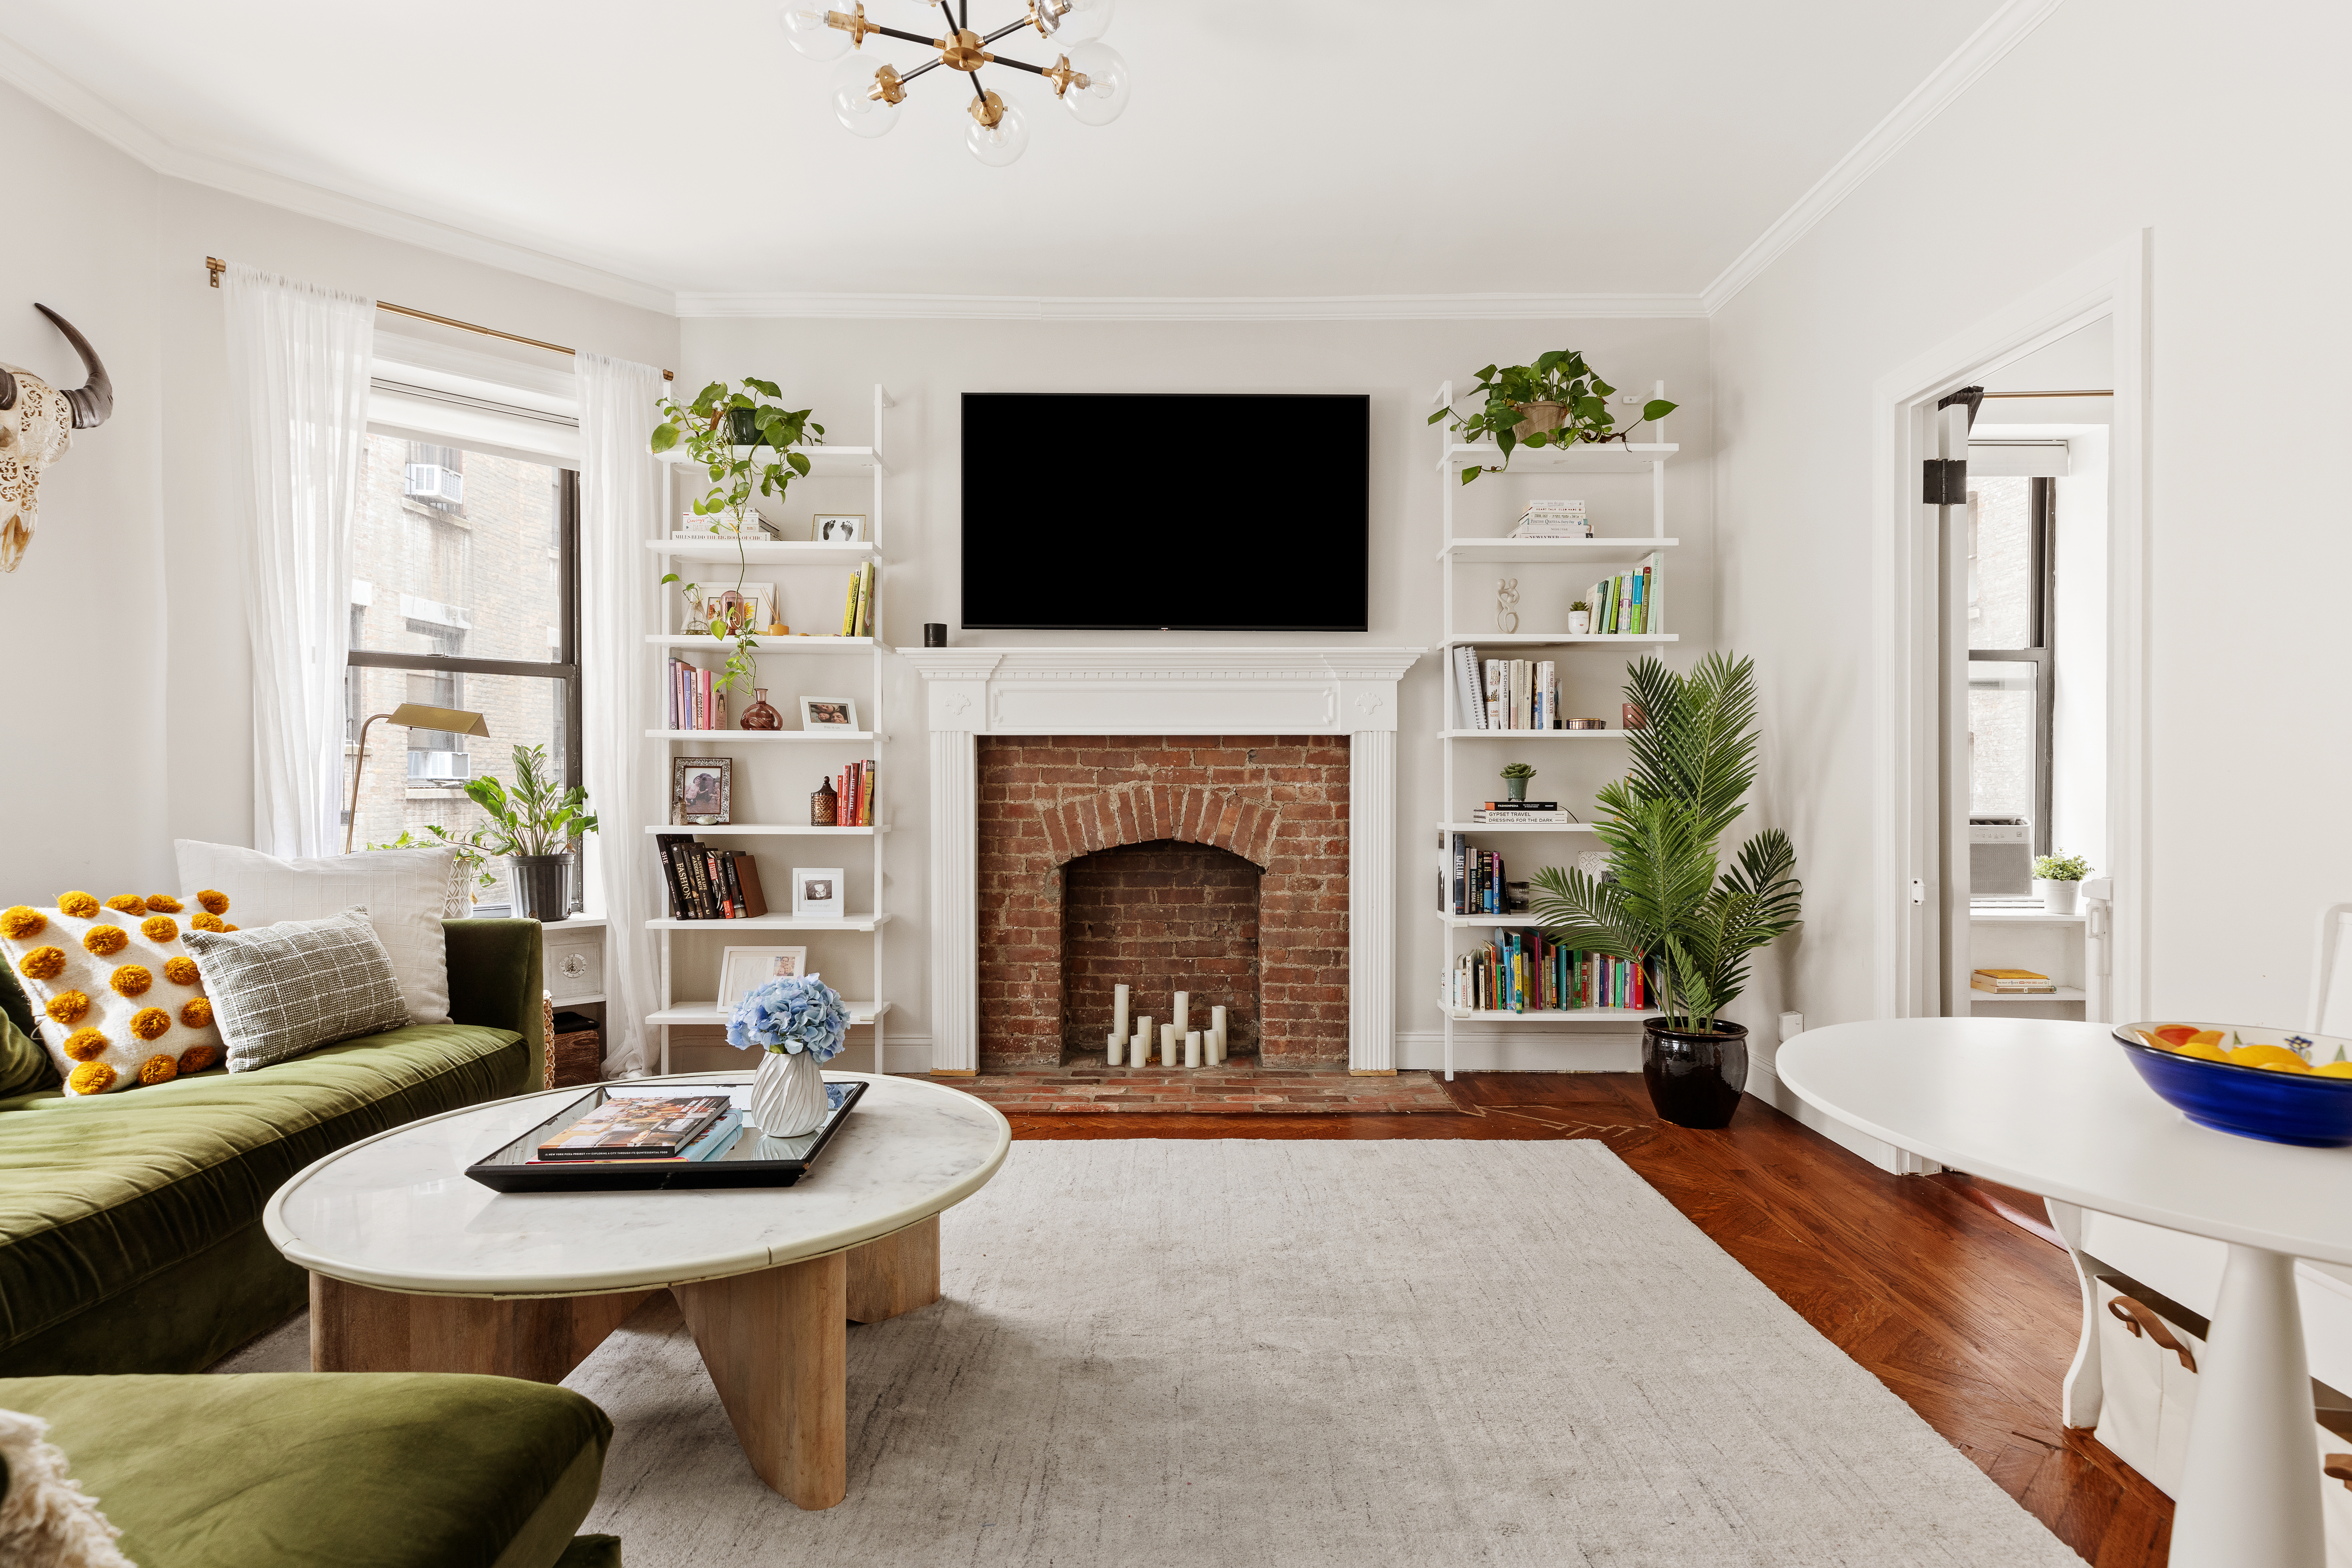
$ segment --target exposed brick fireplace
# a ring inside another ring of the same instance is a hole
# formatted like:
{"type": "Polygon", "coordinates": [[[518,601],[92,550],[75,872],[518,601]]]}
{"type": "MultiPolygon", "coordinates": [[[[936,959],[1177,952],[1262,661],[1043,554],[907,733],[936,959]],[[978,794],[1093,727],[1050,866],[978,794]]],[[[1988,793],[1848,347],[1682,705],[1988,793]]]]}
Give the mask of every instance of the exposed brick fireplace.
{"type": "Polygon", "coordinates": [[[1200,1027],[1211,1005],[1225,1005],[1234,1050],[1258,1052],[1268,1065],[1349,1058],[1349,738],[1328,736],[980,736],[977,758],[979,1059],[983,1068],[1059,1061],[1066,1050],[1099,1057],[1110,1025],[1112,986],[1122,980],[1135,988],[1130,1015],[1169,1020],[1172,988],[1188,985],[1200,1027]]]}

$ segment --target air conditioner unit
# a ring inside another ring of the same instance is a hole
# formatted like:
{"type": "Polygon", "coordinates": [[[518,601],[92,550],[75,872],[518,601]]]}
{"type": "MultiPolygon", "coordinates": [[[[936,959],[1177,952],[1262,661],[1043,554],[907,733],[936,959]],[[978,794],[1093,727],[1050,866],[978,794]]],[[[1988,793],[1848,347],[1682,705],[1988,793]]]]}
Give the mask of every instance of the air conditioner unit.
{"type": "Polygon", "coordinates": [[[2031,823],[2023,816],[1971,816],[1969,820],[1969,892],[1973,899],[2023,897],[2031,893],[2032,853],[2031,823]]]}
{"type": "Polygon", "coordinates": [[[435,464],[410,463],[405,466],[404,495],[410,498],[439,501],[453,505],[463,504],[463,473],[435,464]]]}
{"type": "Polygon", "coordinates": [[[408,752],[408,778],[413,783],[463,783],[470,776],[469,757],[466,752],[430,751],[412,751],[408,752]]]}

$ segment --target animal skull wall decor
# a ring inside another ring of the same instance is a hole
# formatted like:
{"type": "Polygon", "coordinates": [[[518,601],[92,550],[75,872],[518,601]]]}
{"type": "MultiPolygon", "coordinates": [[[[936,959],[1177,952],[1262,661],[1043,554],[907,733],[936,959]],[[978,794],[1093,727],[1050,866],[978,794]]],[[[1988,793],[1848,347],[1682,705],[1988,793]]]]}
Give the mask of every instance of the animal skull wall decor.
{"type": "Polygon", "coordinates": [[[37,525],[39,479],[45,468],[65,457],[74,430],[94,428],[111,414],[113,395],[110,377],[85,337],[56,312],[38,303],[36,308],[59,330],[80,357],[88,378],[81,388],[62,391],[25,370],[0,364],[0,571],[14,572],[23,558],[37,525]]]}

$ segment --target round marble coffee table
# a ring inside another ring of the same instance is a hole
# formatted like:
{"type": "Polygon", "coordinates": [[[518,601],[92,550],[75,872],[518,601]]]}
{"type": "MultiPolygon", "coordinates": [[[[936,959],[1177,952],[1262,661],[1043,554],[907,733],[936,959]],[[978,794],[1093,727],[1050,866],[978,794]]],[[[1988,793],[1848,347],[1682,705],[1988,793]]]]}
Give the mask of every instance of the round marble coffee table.
{"type": "MultiPolygon", "coordinates": [[[[770,1487],[804,1509],[829,1508],[845,1496],[845,1322],[877,1322],[939,1299],[939,1215],[984,1185],[1007,1157],[1011,1125],[992,1106],[958,1090],[908,1078],[827,1073],[833,1082],[862,1078],[868,1086],[810,1173],[790,1188],[520,1194],[497,1193],[464,1176],[464,1168],[550,1117],[578,1088],[534,1093],[423,1120],[345,1147],[296,1174],[265,1205],[265,1232],[284,1257],[310,1271],[314,1371],[462,1371],[559,1382],[656,1289],[674,1293],[752,1468],[770,1487]]],[[[634,1080],[632,1086],[748,1083],[737,1071],[634,1080]]]]}

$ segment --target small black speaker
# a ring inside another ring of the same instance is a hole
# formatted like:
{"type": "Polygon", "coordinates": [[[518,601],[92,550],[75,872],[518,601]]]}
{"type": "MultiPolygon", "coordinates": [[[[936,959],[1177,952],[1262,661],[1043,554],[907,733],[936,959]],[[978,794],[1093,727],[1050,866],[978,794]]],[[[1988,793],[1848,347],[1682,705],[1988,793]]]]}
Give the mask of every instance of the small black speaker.
{"type": "Polygon", "coordinates": [[[923,634],[923,646],[927,647],[947,647],[947,626],[942,623],[925,623],[923,634]]]}

